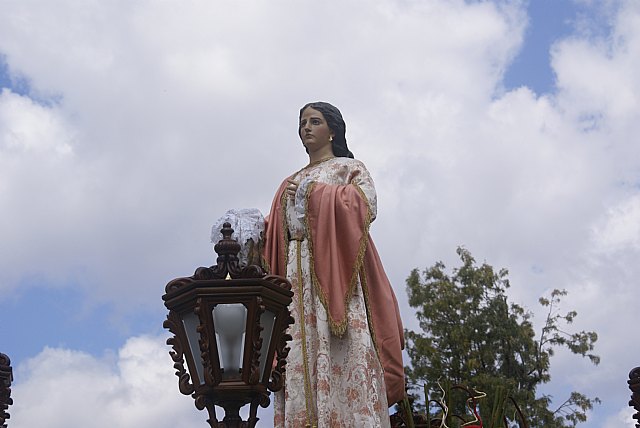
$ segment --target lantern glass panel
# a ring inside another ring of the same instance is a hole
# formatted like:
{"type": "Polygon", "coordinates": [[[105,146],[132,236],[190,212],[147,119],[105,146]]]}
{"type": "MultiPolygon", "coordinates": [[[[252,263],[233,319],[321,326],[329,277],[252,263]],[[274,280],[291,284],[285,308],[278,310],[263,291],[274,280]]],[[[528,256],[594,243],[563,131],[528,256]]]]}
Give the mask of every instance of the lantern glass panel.
{"type": "Polygon", "coordinates": [[[182,317],[183,326],[185,330],[191,352],[196,369],[196,377],[192,372],[191,376],[195,383],[204,384],[204,371],[199,342],[200,334],[196,331],[200,323],[198,316],[192,312],[186,312],[182,317]]]}
{"type": "Polygon", "coordinates": [[[262,343],[260,351],[260,378],[262,379],[264,375],[264,371],[268,352],[272,336],[276,315],[271,311],[267,310],[261,314],[260,319],[260,323],[263,328],[260,334],[262,339],[262,343]]]}
{"type": "Polygon", "coordinates": [[[214,307],[213,314],[216,336],[220,358],[221,367],[223,370],[223,378],[237,377],[240,373],[240,369],[242,362],[245,337],[247,310],[243,304],[239,303],[233,304],[219,304],[214,307]]]}

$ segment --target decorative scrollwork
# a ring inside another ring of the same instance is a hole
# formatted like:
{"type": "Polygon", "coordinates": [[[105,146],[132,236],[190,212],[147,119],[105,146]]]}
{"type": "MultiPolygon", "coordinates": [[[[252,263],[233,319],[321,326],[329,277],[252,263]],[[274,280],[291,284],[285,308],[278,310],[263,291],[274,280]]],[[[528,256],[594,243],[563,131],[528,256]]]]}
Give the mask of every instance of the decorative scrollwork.
{"type": "Polygon", "coordinates": [[[170,293],[175,291],[193,282],[193,277],[186,277],[184,278],[178,278],[171,281],[165,286],[165,293],[170,293]]]}
{"type": "MultiPolygon", "coordinates": [[[[249,379],[249,385],[256,385],[260,380],[260,351],[262,347],[263,339],[261,336],[263,329],[259,322],[254,322],[254,327],[252,345],[253,349],[252,356],[249,379]]],[[[264,305],[261,297],[256,297],[256,304],[255,317],[256,321],[260,320],[261,315],[265,312],[266,309],[264,305]]]]}
{"type": "MultiPolygon", "coordinates": [[[[238,254],[241,248],[239,243],[231,237],[234,231],[228,222],[225,222],[221,231],[224,237],[213,247],[218,255],[215,266],[207,267],[198,267],[195,271],[194,275],[190,277],[178,278],[171,281],[165,286],[165,293],[173,292],[193,283],[195,281],[203,280],[226,279],[229,277],[233,279],[248,278],[262,278],[266,276],[266,272],[263,267],[257,264],[250,264],[247,266],[241,266],[239,261],[238,254]]],[[[286,282],[279,280],[276,285],[282,286],[286,286],[286,282]]],[[[275,276],[272,282],[276,283],[275,276]]]]}
{"type": "Polygon", "coordinates": [[[269,381],[267,385],[268,389],[273,392],[279,391],[283,386],[286,363],[286,359],[289,353],[290,349],[287,345],[288,341],[292,340],[292,336],[286,332],[290,325],[294,323],[294,320],[287,311],[286,318],[282,325],[282,333],[276,347],[276,363],[271,373],[269,381]]]}
{"type": "Polygon", "coordinates": [[[174,348],[170,352],[179,381],[180,392],[194,398],[196,407],[200,410],[207,409],[210,414],[209,423],[212,427],[239,426],[255,426],[257,406],[267,407],[270,403],[269,391],[279,391],[283,386],[286,360],[289,350],[286,343],[293,338],[285,332],[294,321],[286,306],[291,302],[291,285],[285,278],[267,275],[262,266],[260,242],[250,253],[247,263],[239,261],[240,244],[232,238],[233,230],[228,222],[221,229],[223,237],[214,247],[218,255],[215,266],[199,267],[191,277],[173,279],[166,286],[163,298],[170,313],[163,326],[175,335],[166,341],[174,348]],[[245,356],[239,378],[235,373],[223,377],[217,350],[215,332],[216,326],[211,312],[216,305],[242,303],[247,311],[246,336],[245,356]],[[269,350],[274,350],[273,363],[260,370],[261,352],[266,339],[260,320],[268,308],[276,317],[273,331],[275,339],[269,350]],[[250,402],[252,407],[250,422],[238,424],[237,409],[250,402]],[[225,421],[217,421],[214,404],[225,408],[225,421]],[[193,331],[186,331],[185,327],[196,328],[198,347],[192,340],[193,331]],[[190,375],[185,368],[185,359],[188,363],[188,369],[198,370],[190,375]],[[194,326],[196,317],[199,322],[194,326]]]}
{"type": "Polygon", "coordinates": [[[205,394],[201,394],[195,393],[194,392],[193,397],[195,401],[195,406],[198,410],[202,410],[206,408],[210,400],[205,394]]]}
{"type": "Polygon", "coordinates": [[[270,403],[270,399],[268,394],[260,394],[259,399],[259,405],[264,408],[266,408],[268,407],[270,403]]]}
{"type": "Polygon", "coordinates": [[[629,374],[629,378],[628,382],[629,388],[632,392],[631,399],[629,402],[629,406],[633,407],[636,412],[632,417],[637,421],[636,428],[640,428],[640,367],[635,367],[629,374]]]}
{"type": "Polygon", "coordinates": [[[239,261],[238,254],[241,248],[240,244],[236,240],[231,238],[234,231],[229,222],[225,222],[221,230],[223,237],[219,242],[215,244],[214,249],[218,256],[216,261],[216,265],[211,267],[212,275],[213,273],[215,279],[225,279],[228,275],[232,278],[236,278],[240,276],[241,272],[241,268],[239,261]]]}
{"type": "Polygon", "coordinates": [[[270,282],[275,285],[286,290],[290,291],[292,287],[290,282],[285,278],[280,276],[272,275],[268,275],[264,277],[265,280],[270,282]]]}
{"type": "Polygon", "coordinates": [[[200,323],[196,330],[200,337],[198,342],[201,353],[201,356],[194,355],[193,359],[200,357],[202,362],[204,371],[205,383],[214,386],[220,382],[220,379],[216,377],[211,363],[210,352],[210,338],[206,330],[207,319],[210,312],[204,307],[202,298],[197,298],[194,309],[194,313],[198,316],[200,323]]]}
{"type": "Polygon", "coordinates": [[[191,278],[195,280],[202,280],[221,279],[216,277],[212,268],[210,267],[200,267],[196,269],[194,274],[191,278]]]}
{"type": "MultiPolygon", "coordinates": [[[[209,268],[203,268],[199,275],[212,276],[206,279],[226,279],[227,275],[234,279],[243,278],[261,278],[265,276],[266,272],[259,263],[261,251],[261,247],[257,245],[256,254],[249,257],[249,264],[246,266],[241,266],[238,256],[241,246],[237,241],[231,237],[234,231],[229,222],[225,222],[221,230],[223,237],[213,248],[218,255],[216,265],[209,268]]],[[[251,253],[253,253],[253,241],[250,240],[251,253]]]]}
{"type": "Polygon", "coordinates": [[[265,277],[266,273],[262,267],[258,265],[253,264],[247,266],[243,268],[240,274],[239,278],[260,278],[265,277]]]}
{"type": "Polygon", "coordinates": [[[170,356],[174,362],[175,373],[179,380],[179,389],[182,394],[189,395],[194,392],[194,386],[191,382],[191,379],[184,366],[184,351],[183,347],[184,345],[179,338],[180,333],[181,320],[177,313],[170,311],[162,326],[175,335],[166,341],[167,345],[172,346],[173,350],[169,351],[170,356]]]}
{"type": "Polygon", "coordinates": [[[10,397],[11,393],[10,385],[13,380],[13,375],[9,357],[1,352],[0,355],[0,427],[6,428],[5,421],[11,417],[6,411],[13,402],[12,398],[10,397]]]}

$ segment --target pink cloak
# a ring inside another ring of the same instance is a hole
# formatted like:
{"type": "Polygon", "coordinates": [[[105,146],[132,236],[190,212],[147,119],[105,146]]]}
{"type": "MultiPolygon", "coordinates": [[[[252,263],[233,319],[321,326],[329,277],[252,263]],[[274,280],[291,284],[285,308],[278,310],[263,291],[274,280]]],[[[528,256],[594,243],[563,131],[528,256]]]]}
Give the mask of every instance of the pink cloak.
{"type": "MultiPolygon", "coordinates": [[[[311,268],[313,284],[329,317],[331,333],[342,337],[347,327],[347,315],[348,303],[354,288],[361,283],[369,317],[371,335],[383,369],[388,404],[391,405],[403,399],[405,394],[402,352],[404,345],[403,329],[396,298],[368,232],[372,216],[366,197],[356,184],[336,185],[314,183],[307,188],[305,225],[312,259],[311,268]]],[[[286,276],[286,254],[288,241],[283,202],[286,179],[279,188],[273,201],[265,233],[265,258],[272,274],[286,276]]]]}

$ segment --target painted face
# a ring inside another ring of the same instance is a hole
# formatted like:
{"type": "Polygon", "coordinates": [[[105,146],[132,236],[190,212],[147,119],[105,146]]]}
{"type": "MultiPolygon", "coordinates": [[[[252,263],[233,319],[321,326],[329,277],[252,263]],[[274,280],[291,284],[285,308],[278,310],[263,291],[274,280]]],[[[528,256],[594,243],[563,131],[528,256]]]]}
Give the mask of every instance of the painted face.
{"type": "Polygon", "coordinates": [[[310,153],[325,149],[326,151],[327,145],[331,146],[331,139],[333,138],[334,134],[329,127],[322,113],[308,106],[303,112],[300,119],[299,130],[300,137],[304,145],[310,153]]]}

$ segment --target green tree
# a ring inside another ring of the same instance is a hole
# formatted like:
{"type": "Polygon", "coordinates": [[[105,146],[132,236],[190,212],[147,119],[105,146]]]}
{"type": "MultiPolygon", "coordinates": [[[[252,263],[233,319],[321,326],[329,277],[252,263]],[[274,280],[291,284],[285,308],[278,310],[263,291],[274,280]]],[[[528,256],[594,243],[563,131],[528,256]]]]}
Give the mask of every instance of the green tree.
{"type": "MultiPolygon", "coordinates": [[[[556,349],[564,347],[573,353],[589,359],[596,366],[600,358],[592,353],[597,337],[595,332],[568,333],[564,329],[577,315],[574,310],[562,315],[558,308],[562,297],[568,294],[563,290],[554,290],[547,298],[540,298],[539,303],[546,308],[546,320],[541,331],[537,336],[531,321],[533,314],[517,304],[508,302],[506,291],[509,287],[508,272],[505,268],[498,271],[486,263],[478,267],[469,251],[459,247],[457,251],[463,264],[450,274],[445,273],[445,266],[441,261],[421,273],[415,268],[407,279],[408,303],[417,310],[417,316],[422,332],[406,331],[407,349],[412,364],[406,370],[411,385],[423,385],[430,398],[442,395],[437,381],[442,380],[449,384],[461,384],[489,394],[487,398],[479,401],[483,421],[488,421],[493,406],[492,397],[507,394],[514,398],[527,417],[530,427],[562,428],[575,426],[587,418],[586,412],[599,402],[598,397],[590,398],[578,392],[571,392],[563,402],[554,408],[550,396],[537,394],[537,387],[550,381],[550,360],[556,349]]],[[[452,413],[464,414],[464,399],[456,399],[455,393],[448,404],[452,413]]],[[[516,418],[512,414],[507,416],[511,424],[517,426],[516,418]]]]}

